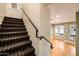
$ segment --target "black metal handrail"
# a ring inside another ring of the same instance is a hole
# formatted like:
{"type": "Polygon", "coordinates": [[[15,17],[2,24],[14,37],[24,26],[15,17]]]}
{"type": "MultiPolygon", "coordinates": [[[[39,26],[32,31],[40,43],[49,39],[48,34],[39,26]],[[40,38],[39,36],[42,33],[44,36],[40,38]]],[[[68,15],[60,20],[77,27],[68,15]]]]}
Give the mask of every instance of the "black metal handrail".
{"type": "Polygon", "coordinates": [[[32,21],[30,19],[26,13],[23,8],[21,8],[23,12],[30,22],[36,30],[36,37],[40,39],[40,40],[43,39],[44,39],[51,44],[51,50],[53,48],[52,43],[47,39],[43,36],[38,36],[38,33],[39,31],[32,21]]]}

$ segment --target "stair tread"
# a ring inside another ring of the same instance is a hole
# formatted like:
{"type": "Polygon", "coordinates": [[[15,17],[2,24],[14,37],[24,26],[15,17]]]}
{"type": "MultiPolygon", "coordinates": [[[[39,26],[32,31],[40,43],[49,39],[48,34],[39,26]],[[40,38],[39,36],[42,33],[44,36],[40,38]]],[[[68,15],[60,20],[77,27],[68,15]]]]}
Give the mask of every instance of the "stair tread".
{"type": "Polygon", "coordinates": [[[29,37],[29,35],[24,35],[26,36],[18,36],[16,37],[4,38],[0,40],[1,42],[6,40],[10,40],[22,38],[29,37]]]}
{"type": "Polygon", "coordinates": [[[9,23],[22,23],[24,22],[19,22],[7,21],[3,21],[4,24],[4,22],[9,23]]]}
{"type": "Polygon", "coordinates": [[[17,22],[24,22],[21,20],[3,20],[6,21],[17,22]]]}
{"type": "Polygon", "coordinates": [[[1,23],[3,24],[7,24],[12,25],[10,24],[15,25],[25,25],[22,23],[1,23]]]}
{"type": "Polygon", "coordinates": [[[1,24],[3,25],[14,26],[25,26],[21,24],[22,25],[18,24],[17,25],[15,24],[1,24]]]}
{"type": "Polygon", "coordinates": [[[1,32],[0,35],[11,34],[23,33],[26,32],[27,34],[27,31],[19,31],[15,32],[1,32]]]}
{"type": "Polygon", "coordinates": [[[12,19],[23,20],[20,18],[9,17],[6,16],[3,18],[12,19]]]}
{"type": "Polygon", "coordinates": [[[8,29],[6,30],[11,29],[26,29],[24,28],[0,28],[1,29],[8,29]]]}
{"type": "Polygon", "coordinates": [[[21,21],[22,22],[24,20],[20,19],[21,20],[15,19],[4,19],[4,21],[21,21]]]}

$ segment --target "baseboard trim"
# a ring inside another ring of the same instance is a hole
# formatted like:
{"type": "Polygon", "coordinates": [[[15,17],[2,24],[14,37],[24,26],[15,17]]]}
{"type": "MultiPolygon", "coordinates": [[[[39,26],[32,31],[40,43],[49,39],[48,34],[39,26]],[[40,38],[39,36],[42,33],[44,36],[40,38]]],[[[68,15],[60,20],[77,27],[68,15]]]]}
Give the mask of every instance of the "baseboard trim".
{"type": "Polygon", "coordinates": [[[76,45],[76,41],[73,41],[64,39],[64,37],[54,36],[51,38],[55,38],[59,40],[62,40],[70,44],[76,45]]]}

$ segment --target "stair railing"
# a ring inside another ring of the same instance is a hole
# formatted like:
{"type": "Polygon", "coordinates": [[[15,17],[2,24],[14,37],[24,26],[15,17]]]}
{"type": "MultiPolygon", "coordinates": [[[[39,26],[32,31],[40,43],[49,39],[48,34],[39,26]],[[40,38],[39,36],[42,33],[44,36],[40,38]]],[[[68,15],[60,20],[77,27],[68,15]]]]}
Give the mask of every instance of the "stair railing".
{"type": "Polygon", "coordinates": [[[39,38],[41,41],[41,39],[45,39],[46,41],[50,43],[51,47],[50,45],[51,50],[53,47],[51,42],[43,36],[38,36],[38,33],[39,31],[32,21],[30,19],[27,14],[22,7],[21,9],[26,17],[27,17],[30,22],[35,29],[36,31],[36,38],[39,38]]]}

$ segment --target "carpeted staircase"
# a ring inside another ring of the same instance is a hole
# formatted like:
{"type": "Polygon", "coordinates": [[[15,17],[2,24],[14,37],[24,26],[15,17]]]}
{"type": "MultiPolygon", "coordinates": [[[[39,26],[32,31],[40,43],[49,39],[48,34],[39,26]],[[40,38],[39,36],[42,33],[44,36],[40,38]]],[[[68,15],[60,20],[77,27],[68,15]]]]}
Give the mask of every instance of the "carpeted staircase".
{"type": "Polygon", "coordinates": [[[14,18],[8,17],[4,17],[4,21],[3,19],[1,26],[0,24],[0,56],[35,56],[35,50],[32,46],[32,41],[30,39],[30,35],[29,37],[28,32],[24,25],[23,20],[21,19],[14,18]]]}

